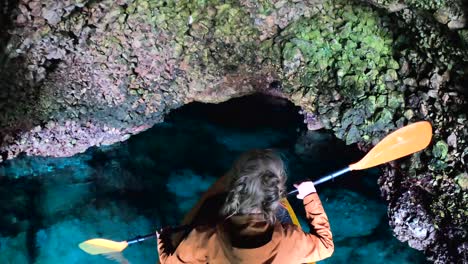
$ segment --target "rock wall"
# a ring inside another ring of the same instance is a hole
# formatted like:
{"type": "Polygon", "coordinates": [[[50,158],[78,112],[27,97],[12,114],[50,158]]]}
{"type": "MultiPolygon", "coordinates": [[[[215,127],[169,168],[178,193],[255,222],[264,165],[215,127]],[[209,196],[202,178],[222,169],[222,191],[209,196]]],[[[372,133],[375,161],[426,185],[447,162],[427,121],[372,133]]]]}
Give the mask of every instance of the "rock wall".
{"type": "Polygon", "coordinates": [[[465,238],[468,230],[467,162],[468,156],[466,118],[467,110],[468,42],[466,24],[466,4],[457,0],[413,1],[372,0],[357,2],[338,0],[276,1],[254,0],[230,1],[161,1],[139,0],[100,1],[72,0],[63,1],[7,0],[1,7],[0,48],[0,109],[0,131],[2,159],[11,159],[23,152],[29,155],[69,156],[93,146],[105,145],[124,140],[162,121],[167,112],[191,101],[218,102],[255,92],[262,92],[287,98],[303,108],[306,121],[311,129],[325,127],[350,144],[357,143],[364,151],[394,129],[419,120],[430,120],[434,127],[434,143],[425,151],[387,166],[380,180],[382,194],[389,203],[389,217],[396,236],[413,247],[425,251],[428,257],[438,263],[468,261],[465,238]]]}

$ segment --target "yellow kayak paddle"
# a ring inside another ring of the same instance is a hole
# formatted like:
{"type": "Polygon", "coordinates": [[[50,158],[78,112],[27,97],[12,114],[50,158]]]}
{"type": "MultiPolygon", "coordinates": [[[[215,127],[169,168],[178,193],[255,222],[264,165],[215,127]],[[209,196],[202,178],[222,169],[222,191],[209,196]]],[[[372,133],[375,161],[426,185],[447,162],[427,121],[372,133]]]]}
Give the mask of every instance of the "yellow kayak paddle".
{"type": "MultiPolygon", "coordinates": [[[[377,166],[400,158],[414,153],[424,149],[430,144],[432,137],[432,127],[430,123],[426,121],[420,121],[401,128],[388,135],[369,151],[364,158],[357,162],[348,166],[345,168],[323,177],[314,182],[314,186],[335,178],[350,171],[357,170],[361,170],[377,166]]],[[[298,192],[297,190],[293,190],[287,194],[290,195],[298,192]]]]}

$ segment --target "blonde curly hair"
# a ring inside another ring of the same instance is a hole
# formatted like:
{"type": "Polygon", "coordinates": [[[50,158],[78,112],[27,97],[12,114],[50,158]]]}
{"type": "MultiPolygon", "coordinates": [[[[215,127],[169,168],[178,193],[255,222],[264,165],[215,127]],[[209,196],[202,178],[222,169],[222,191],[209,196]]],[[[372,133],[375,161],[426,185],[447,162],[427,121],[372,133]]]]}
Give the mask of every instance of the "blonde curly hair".
{"type": "Polygon", "coordinates": [[[230,181],[229,192],[220,212],[222,216],[227,218],[237,214],[252,214],[259,213],[263,215],[265,220],[273,224],[276,220],[276,210],[280,204],[280,200],[285,194],[285,188],[286,176],[284,163],[277,153],[270,149],[254,149],[241,155],[229,171],[230,181]]]}

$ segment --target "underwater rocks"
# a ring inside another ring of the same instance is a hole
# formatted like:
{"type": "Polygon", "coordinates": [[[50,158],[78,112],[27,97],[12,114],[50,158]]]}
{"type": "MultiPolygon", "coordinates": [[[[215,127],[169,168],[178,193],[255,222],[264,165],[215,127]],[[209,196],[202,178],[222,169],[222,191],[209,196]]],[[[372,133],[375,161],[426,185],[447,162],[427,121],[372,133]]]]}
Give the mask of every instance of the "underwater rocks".
{"type": "MultiPolygon", "coordinates": [[[[35,235],[36,245],[38,245],[36,263],[58,263],[62,262],[71,263],[80,263],[89,262],[91,258],[94,263],[108,263],[103,256],[91,256],[82,251],[77,248],[78,244],[94,237],[106,236],[110,239],[120,241],[128,239],[142,234],[146,234],[153,227],[148,219],[136,213],[123,204],[117,204],[110,202],[104,208],[93,208],[92,206],[80,212],[79,217],[75,214],[68,219],[64,219],[46,228],[38,230],[35,235]]],[[[106,256],[106,258],[117,258],[128,262],[118,262],[121,263],[138,263],[153,262],[157,261],[157,256],[154,249],[157,241],[153,240],[153,244],[149,241],[134,249],[130,248],[120,255],[106,256]]]]}
{"type": "Polygon", "coordinates": [[[397,240],[393,238],[390,231],[385,230],[387,225],[386,208],[382,204],[359,193],[352,191],[333,187],[320,192],[321,199],[330,221],[330,226],[334,236],[335,251],[332,257],[322,261],[319,263],[343,263],[347,262],[354,263],[423,263],[423,255],[415,254],[415,250],[407,247],[404,243],[395,243],[397,240]]]}
{"type": "Polygon", "coordinates": [[[35,210],[31,208],[34,206],[29,199],[37,193],[39,188],[35,185],[38,181],[26,181],[24,180],[15,182],[2,176],[1,182],[2,186],[12,186],[11,190],[3,187],[0,191],[0,198],[3,202],[0,206],[0,222],[2,227],[2,232],[0,233],[0,237],[5,236],[5,237],[14,236],[22,232],[26,232],[29,228],[29,220],[30,216],[35,215],[35,210]]]}
{"type": "Polygon", "coordinates": [[[209,189],[212,184],[214,183],[216,178],[212,177],[203,177],[199,175],[193,173],[192,171],[184,170],[185,171],[176,172],[170,175],[167,184],[168,192],[175,196],[176,203],[179,209],[180,215],[183,215],[190,211],[190,210],[197,202],[202,193],[209,189]]]}
{"type": "Polygon", "coordinates": [[[335,247],[343,250],[339,251],[335,251],[333,256],[335,259],[327,259],[322,262],[328,264],[335,263],[346,263],[344,262],[353,263],[422,263],[425,261],[421,258],[415,257],[413,252],[405,247],[392,242],[392,237],[387,240],[369,241],[369,243],[355,247],[347,245],[339,245],[342,243],[335,244],[335,247]]]}
{"type": "MultiPolygon", "coordinates": [[[[147,233],[160,223],[163,217],[148,216],[125,201],[120,200],[116,189],[122,192],[130,192],[136,184],[132,185],[121,168],[115,165],[110,168],[103,162],[100,167],[92,167],[95,153],[89,152],[65,158],[22,157],[3,163],[0,172],[1,186],[0,190],[1,210],[0,220],[2,227],[0,237],[0,259],[5,263],[90,263],[110,263],[103,256],[90,256],[77,248],[77,244],[94,237],[104,237],[115,240],[123,240],[147,233]],[[102,183],[102,170],[114,176],[105,179],[107,186],[102,183]],[[117,182],[125,182],[113,190],[109,185],[116,186],[117,182]]],[[[149,241],[140,247],[127,249],[123,256],[114,256],[134,263],[155,262],[157,257],[154,250],[156,243],[153,239],[153,244],[149,241]]]]}
{"type": "Polygon", "coordinates": [[[4,237],[0,236],[0,260],[2,263],[6,263],[25,264],[30,263],[28,257],[28,251],[26,242],[27,236],[26,232],[24,232],[19,234],[15,237],[4,237]]]}
{"type": "Polygon", "coordinates": [[[331,191],[320,192],[321,199],[324,200],[324,207],[330,220],[330,225],[333,231],[334,237],[334,241],[339,242],[348,238],[370,235],[379,224],[381,219],[385,214],[385,207],[378,203],[354,192],[345,190],[335,189],[331,191]]]}

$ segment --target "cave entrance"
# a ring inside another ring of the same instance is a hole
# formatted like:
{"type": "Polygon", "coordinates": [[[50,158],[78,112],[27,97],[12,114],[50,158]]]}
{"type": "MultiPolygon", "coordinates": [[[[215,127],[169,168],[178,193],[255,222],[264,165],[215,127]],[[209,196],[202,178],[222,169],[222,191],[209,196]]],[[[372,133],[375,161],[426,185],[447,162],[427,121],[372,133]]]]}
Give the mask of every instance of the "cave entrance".
{"type": "MultiPolygon", "coordinates": [[[[288,190],[294,182],[308,177],[315,179],[360,159],[364,155],[354,146],[347,146],[329,131],[308,131],[298,108],[285,99],[259,94],[253,94],[218,104],[191,103],[171,112],[162,123],[121,143],[98,148],[91,148],[87,152],[66,158],[20,157],[1,165],[0,173],[12,178],[20,178],[35,184],[34,194],[20,198],[3,195],[12,204],[21,202],[36,207],[34,217],[20,216],[14,206],[2,208],[11,217],[2,219],[0,239],[5,240],[3,249],[10,254],[23,254],[33,262],[89,262],[89,256],[77,251],[76,244],[91,237],[107,237],[111,239],[123,239],[148,232],[158,226],[177,225],[185,214],[196,202],[200,196],[217,178],[224,174],[238,155],[251,148],[273,148],[280,152],[288,167],[288,190]],[[16,228],[14,234],[5,231],[12,226],[16,228]],[[69,252],[65,260],[61,252],[69,252]],[[60,252],[55,255],[50,252],[60,252]]],[[[378,170],[370,170],[362,172],[354,172],[322,185],[317,188],[331,223],[336,249],[334,255],[323,263],[355,262],[360,263],[416,263],[424,261],[422,255],[392,237],[388,225],[385,205],[379,198],[379,190],[377,184],[378,170]]],[[[131,263],[144,263],[156,261],[155,241],[126,249],[125,256],[131,263]]],[[[303,215],[302,202],[292,197],[292,202],[299,216],[303,215]]],[[[108,263],[106,259],[96,259],[97,263],[108,263]]],[[[1,186],[7,191],[8,185],[1,186]]]]}

